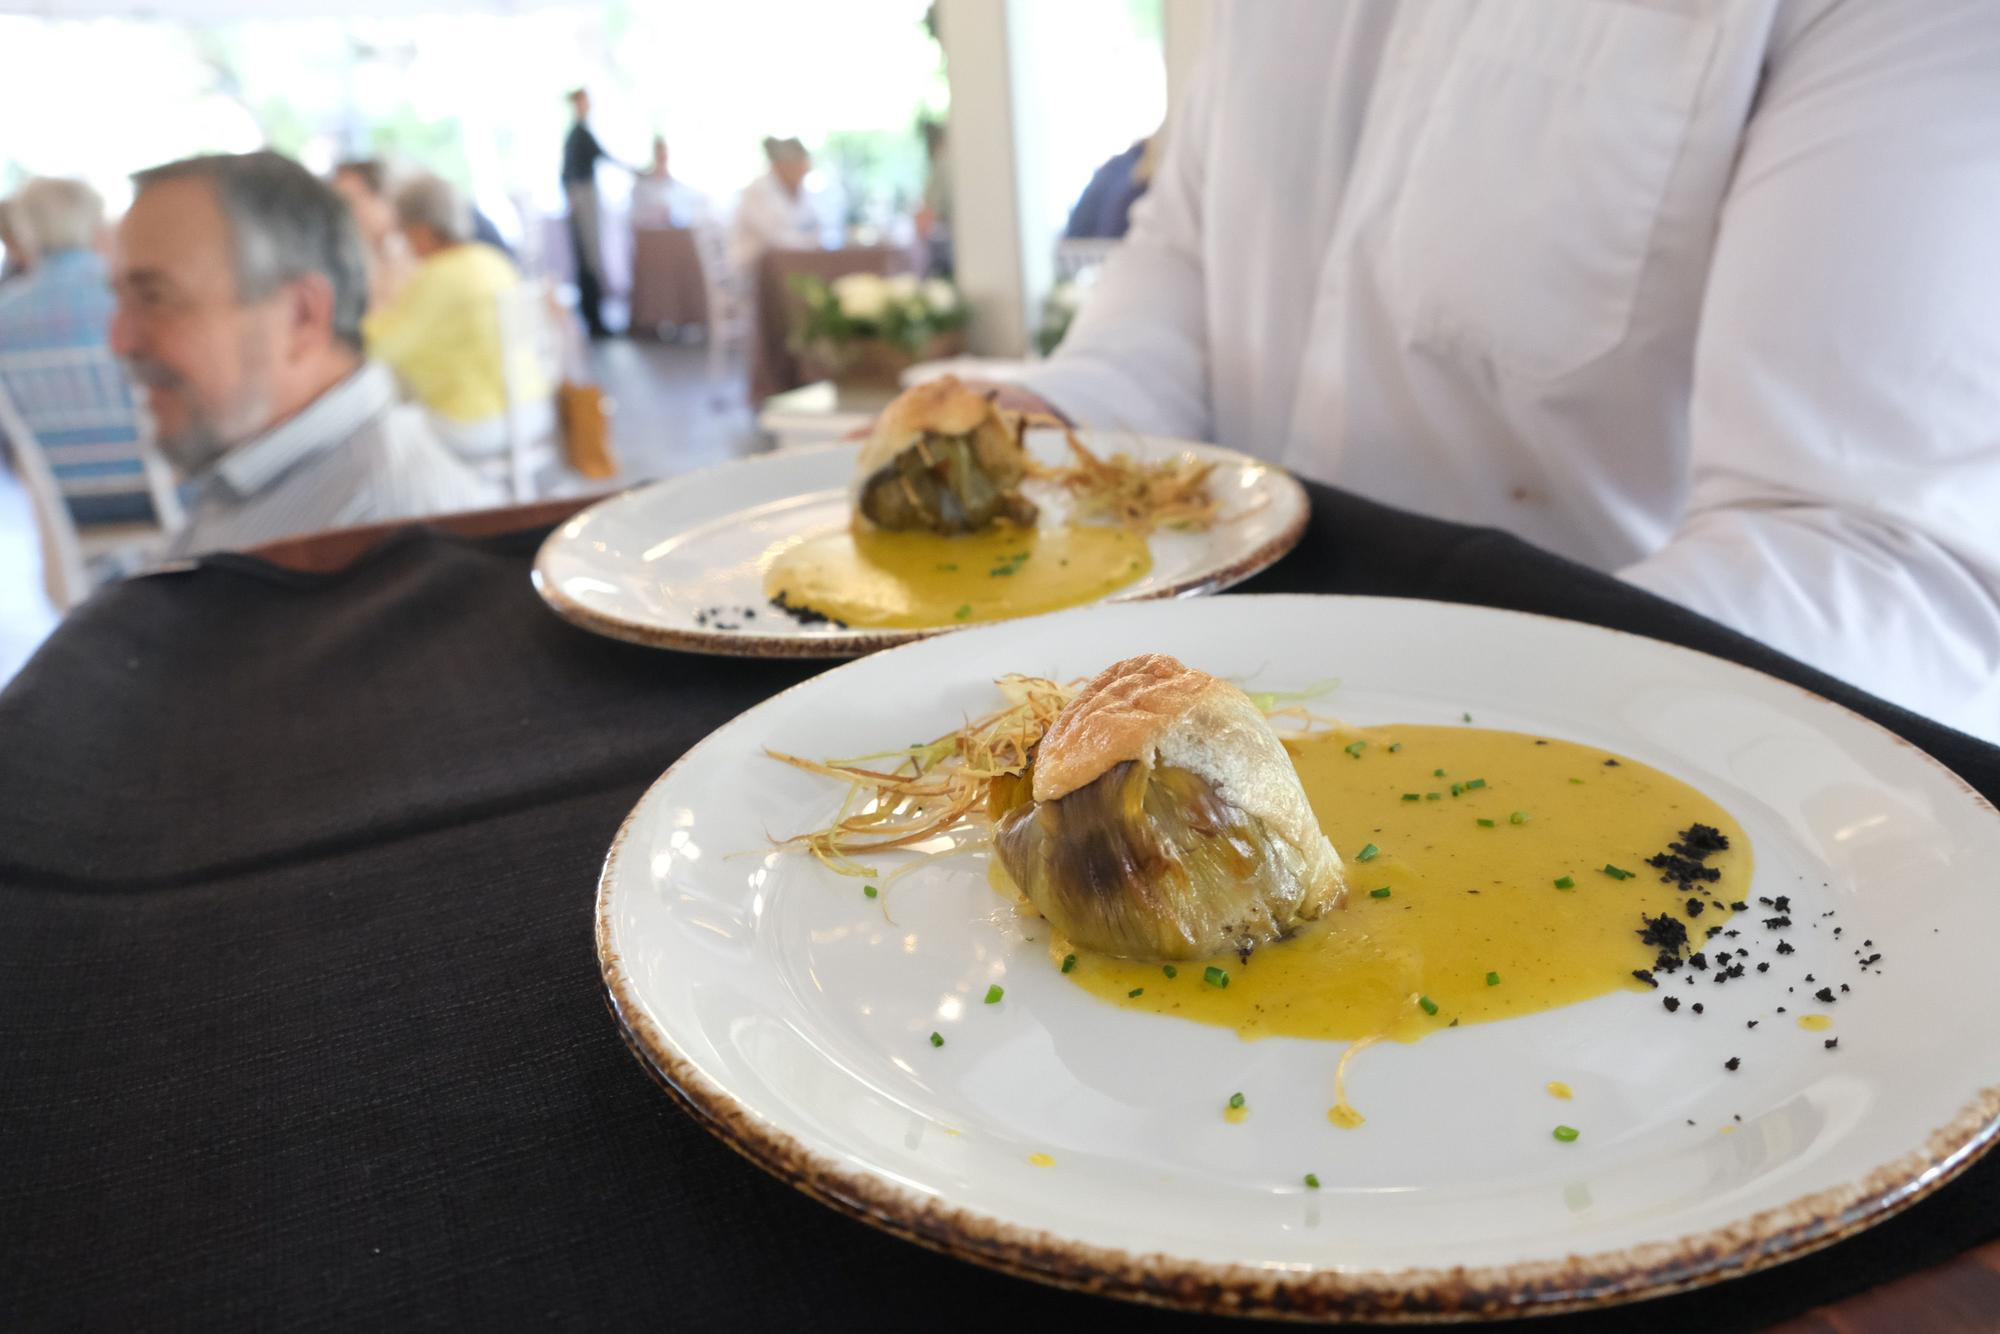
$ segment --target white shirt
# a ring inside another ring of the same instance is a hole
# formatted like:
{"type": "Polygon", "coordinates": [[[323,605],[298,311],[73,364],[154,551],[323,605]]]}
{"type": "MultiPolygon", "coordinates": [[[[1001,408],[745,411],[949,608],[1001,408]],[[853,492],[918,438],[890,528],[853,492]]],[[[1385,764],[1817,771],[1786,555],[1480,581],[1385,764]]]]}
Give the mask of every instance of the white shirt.
{"type": "Polygon", "coordinates": [[[765,173],[744,189],[737,207],[731,249],[732,260],[738,273],[749,274],[764,251],[771,248],[816,249],[821,245],[824,223],[812,194],[803,188],[796,197],[787,192],[774,174],[765,173]]]}
{"type": "Polygon", "coordinates": [[[302,533],[502,504],[501,492],[449,452],[430,431],[420,408],[396,404],[394,379],[382,364],[370,362],[270,431],[234,447],[196,477],[186,526],[175,536],[170,554],[179,556],[246,547],[302,533]]]}
{"type": "Polygon", "coordinates": [[[2000,739],[2000,4],[1992,0],[1423,0],[1259,0],[1219,6],[1207,63],[1170,134],[1160,173],[1056,359],[1025,381],[1082,422],[1222,442],[1393,504],[1510,531],[1682,602],[1863,687],[1988,739],[2000,739]]]}

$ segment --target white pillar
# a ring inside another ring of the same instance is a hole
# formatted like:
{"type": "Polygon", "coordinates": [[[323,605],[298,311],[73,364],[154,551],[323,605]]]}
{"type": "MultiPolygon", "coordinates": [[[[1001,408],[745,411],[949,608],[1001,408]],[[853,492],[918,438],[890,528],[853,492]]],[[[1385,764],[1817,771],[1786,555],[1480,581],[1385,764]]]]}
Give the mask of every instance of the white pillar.
{"type": "Polygon", "coordinates": [[[952,236],[957,279],[974,313],[968,336],[973,352],[1011,358],[1025,353],[1038,308],[1030,305],[1047,289],[1052,259],[1025,242],[1033,233],[1027,221],[1033,186],[1024,187],[1018,145],[1035,137],[1023,134],[1022,117],[1035,115],[1033,100],[1019,95],[1022,82],[1016,74],[1031,58],[1015,0],[938,0],[938,25],[951,87],[948,133],[952,174],[952,236]]]}

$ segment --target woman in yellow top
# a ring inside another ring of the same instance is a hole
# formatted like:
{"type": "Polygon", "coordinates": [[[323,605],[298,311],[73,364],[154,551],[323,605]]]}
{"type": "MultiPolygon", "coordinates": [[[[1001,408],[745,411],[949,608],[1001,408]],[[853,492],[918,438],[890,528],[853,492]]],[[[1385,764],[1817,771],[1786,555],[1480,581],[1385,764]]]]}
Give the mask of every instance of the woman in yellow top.
{"type": "MultiPolygon", "coordinates": [[[[510,401],[501,331],[503,297],[519,288],[520,277],[505,253],[472,239],[471,208],[453,186],[434,175],[419,175],[396,190],[394,204],[399,227],[419,263],[411,279],[388,305],[366,317],[362,327],[368,353],[393,369],[408,395],[426,409],[439,436],[460,453],[472,456],[497,454],[507,449],[510,401]]],[[[554,427],[553,391],[532,354],[516,350],[512,422],[524,439],[540,438],[554,427]]]]}

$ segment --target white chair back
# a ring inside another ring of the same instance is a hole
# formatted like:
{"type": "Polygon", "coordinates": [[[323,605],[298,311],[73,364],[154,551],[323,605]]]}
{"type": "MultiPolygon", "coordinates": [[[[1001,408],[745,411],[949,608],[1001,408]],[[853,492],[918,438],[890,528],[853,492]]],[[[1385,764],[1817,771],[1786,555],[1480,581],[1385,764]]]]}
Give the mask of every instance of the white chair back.
{"type": "Polygon", "coordinates": [[[517,503],[534,499],[535,475],[556,457],[553,405],[564,368],[564,333],[550,289],[544,281],[522,281],[495,298],[505,395],[508,483],[517,503]]]}
{"type": "Polygon", "coordinates": [[[0,353],[0,379],[26,432],[38,438],[61,495],[76,498],[146,492],[160,527],[172,533],[185,521],[170,470],[152,446],[151,424],[123,366],[106,346],[95,346],[0,353]],[[104,466],[137,463],[137,469],[104,466]]]}
{"type": "Polygon", "coordinates": [[[65,612],[89,594],[90,583],[74,522],[38,440],[13,403],[4,379],[0,379],[0,434],[11,444],[13,465],[24,486],[40,534],[45,588],[51,604],[59,611],[65,612]]]}
{"type": "Polygon", "coordinates": [[[129,569],[153,555],[186,520],[169,468],[151,445],[151,425],[121,365],[106,347],[95,347],[0,353],[0,436],[7,440],[37,523],[44,557],[44,582],[52,604],[64,612],[83,600],[93,588],[93,561],[129,569]],[[67,498],[129,494],[143,490],[151,502],[156,523],[95,526],[80,534],[67,498]],[[98,465],[137,462],[138,470],[114,468],[59,474],[48,447],[59,440],[64,465],[98,465]]]}
{"type": "Polygon", "coordinates": [[[730,251],[731,216],[726,208],[703,220],[692,229],[703,280],[707,310],[707,376],[712,386],[721,380],[734,360],[747,361],[747,351],[753,325],[748,276],[737,271],[730,251]]]}

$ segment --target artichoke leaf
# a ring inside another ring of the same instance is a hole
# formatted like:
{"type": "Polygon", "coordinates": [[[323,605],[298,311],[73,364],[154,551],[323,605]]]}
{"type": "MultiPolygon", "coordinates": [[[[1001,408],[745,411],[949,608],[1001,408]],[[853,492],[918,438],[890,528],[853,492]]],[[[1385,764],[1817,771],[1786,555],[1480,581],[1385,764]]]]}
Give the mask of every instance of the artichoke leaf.
{"type": "Polygon", "coordinates": [[[995,849],[1008,873],[1027,899],[1062,933],[1079,945],[1118,957],[1158,961],[1203,958],[1227,951],[1245,952],[1288,933],[1301,917],[1303,858],[1259,819],[1225,801],[1204,778],[1186,769],[1126,761],[1058,800],[1020,803],[1000,819],[995,849]]]}

